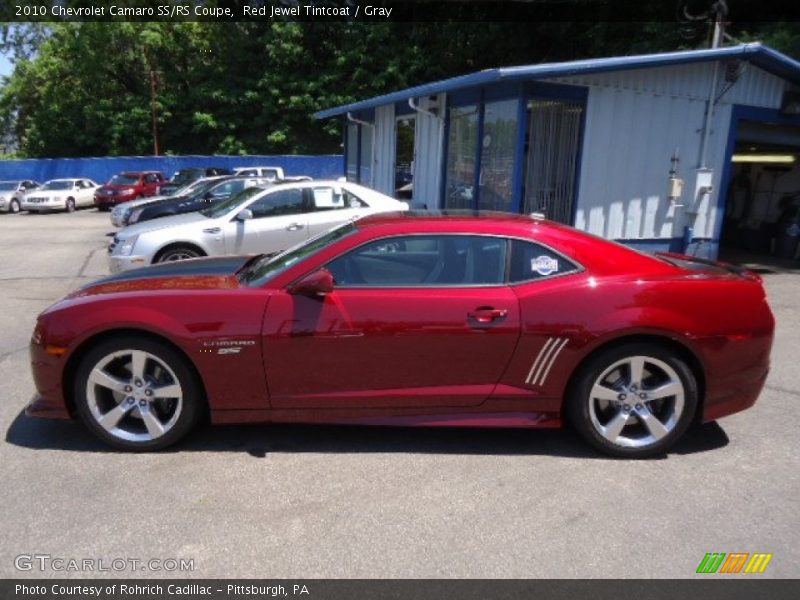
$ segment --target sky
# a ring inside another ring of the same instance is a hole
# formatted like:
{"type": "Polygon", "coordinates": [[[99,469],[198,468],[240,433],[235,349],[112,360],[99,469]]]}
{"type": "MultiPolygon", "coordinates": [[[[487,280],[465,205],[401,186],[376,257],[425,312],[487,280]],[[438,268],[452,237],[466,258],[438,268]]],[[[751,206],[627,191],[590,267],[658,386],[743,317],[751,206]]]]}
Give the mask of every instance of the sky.
{"type": "Polygon", "coordinates": [[[9,75],[11,73],[12,67],[9,60],[5,55],[0,53],[0,77],[9,75]]]}

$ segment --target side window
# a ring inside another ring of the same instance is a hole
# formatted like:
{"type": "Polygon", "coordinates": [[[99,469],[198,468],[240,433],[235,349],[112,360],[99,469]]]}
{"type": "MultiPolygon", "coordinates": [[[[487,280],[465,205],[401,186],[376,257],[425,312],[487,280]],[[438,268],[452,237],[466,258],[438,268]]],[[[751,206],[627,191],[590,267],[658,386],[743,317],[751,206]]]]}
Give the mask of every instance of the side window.
{"type": "Polygon", "coordinates": [[[312,201],[312,210],[316,212],[319,211],[325,211],[346,208],[344,197],[341,189],[330,187],[311,187],[312,201]]]}
{"type": "Polygon", "coordinates": [[[401,236],[376,240],[331,261],[327,266],[332,273],[338,286],[345,287],[429,287],[499,285],[504,282],[505,264],[507,244],[505,239],[493,237],[458,235],[401,236]]]}
{"type": "Polygon", "coordinates": [[[238,172],[237,175],[246,176],[257,176],[258,174],[257,170],[255,169],[247,169],[238,172]]]}
{"type": "Polygon", "coordinates": [[[578,267],[563,257],[537,244],[520,240],[511,240],[511,250],[509,276],[509,283],[516,283],[540,279],[547,277],[578,271],[578,267]]]}
{"type": "Polygon", "coordinates": [[[145,182],[148,183],[153,183],[157,181],[156,175],[152,174],[147,174],[145,177],[145,182]]]}
{"type": "Polygon", "coordinates": [[[269,194],[257,201],[253,203],[248,207],[252,212],[254,218],[259,218],[286,215],[298,214],[303,212],[303,189],[283,189],[269,194]]]}

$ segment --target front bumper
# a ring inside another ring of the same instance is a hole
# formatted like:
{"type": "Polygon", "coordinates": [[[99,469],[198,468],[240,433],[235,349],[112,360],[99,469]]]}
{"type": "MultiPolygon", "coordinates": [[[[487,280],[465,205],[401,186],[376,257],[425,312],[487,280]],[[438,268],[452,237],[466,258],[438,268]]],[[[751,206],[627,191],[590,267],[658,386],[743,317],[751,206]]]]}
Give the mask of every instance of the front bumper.
{"type": "Polygon", "coordinates": [[[94,202],[97,207],[103,207],[114,206],[118,204],[130,201],[136,197],[135,194],[123,194],[125,195],[101,196],[94,196],[94,202]]]}
{"type": "Polygon", "coordinates": [[[148,257],[137,255],[122,256],[110,254],[108,257],[109,265],[109,269],[111,273],[118,273],[137,268],[141,268],[150,264],[148,257]]]}
{"type": "Polygon", "coordinates": [[[32,212],[50,210],[66,210],[66,200],[57,199],[59,200],[50,200],[46,202],[38,202],[22,201],[21,210],[32,212]]]}

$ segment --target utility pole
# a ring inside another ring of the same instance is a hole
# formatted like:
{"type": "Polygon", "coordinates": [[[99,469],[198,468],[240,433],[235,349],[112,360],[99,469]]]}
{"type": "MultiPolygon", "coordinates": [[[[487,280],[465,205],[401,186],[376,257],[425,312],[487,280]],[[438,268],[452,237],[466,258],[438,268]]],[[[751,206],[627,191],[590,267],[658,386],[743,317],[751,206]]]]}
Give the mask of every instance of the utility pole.
{"type": "Polygon", "coordinates": [[[157,120],[157,104],[156,100],[157,86],[157,75],[155,70],[150,66],[149,72],[150,78],[151,105],[152,121],[153,147],[155,156],[159,156],[159,146],[157,120]]]}

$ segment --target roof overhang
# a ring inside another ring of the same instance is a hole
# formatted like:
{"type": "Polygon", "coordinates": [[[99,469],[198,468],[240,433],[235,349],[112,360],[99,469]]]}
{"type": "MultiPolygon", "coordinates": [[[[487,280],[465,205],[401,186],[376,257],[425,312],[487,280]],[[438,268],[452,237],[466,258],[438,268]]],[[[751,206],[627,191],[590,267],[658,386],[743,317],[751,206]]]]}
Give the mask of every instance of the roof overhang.
{"type": "Polygon", "coordinates": [[[314,116],[318,119],[330,118],[407,100],[413,98],[426,96],[494,83],[544,79],[558,77],[647,68],[731,59],[746,60],[766,71],[796,84],[800,84],[800,62],[760,43],[749,43],[730,47],[641,55],[605,58],[490,69],[417,86],[391,93],[317,112],[314,116]]]}

